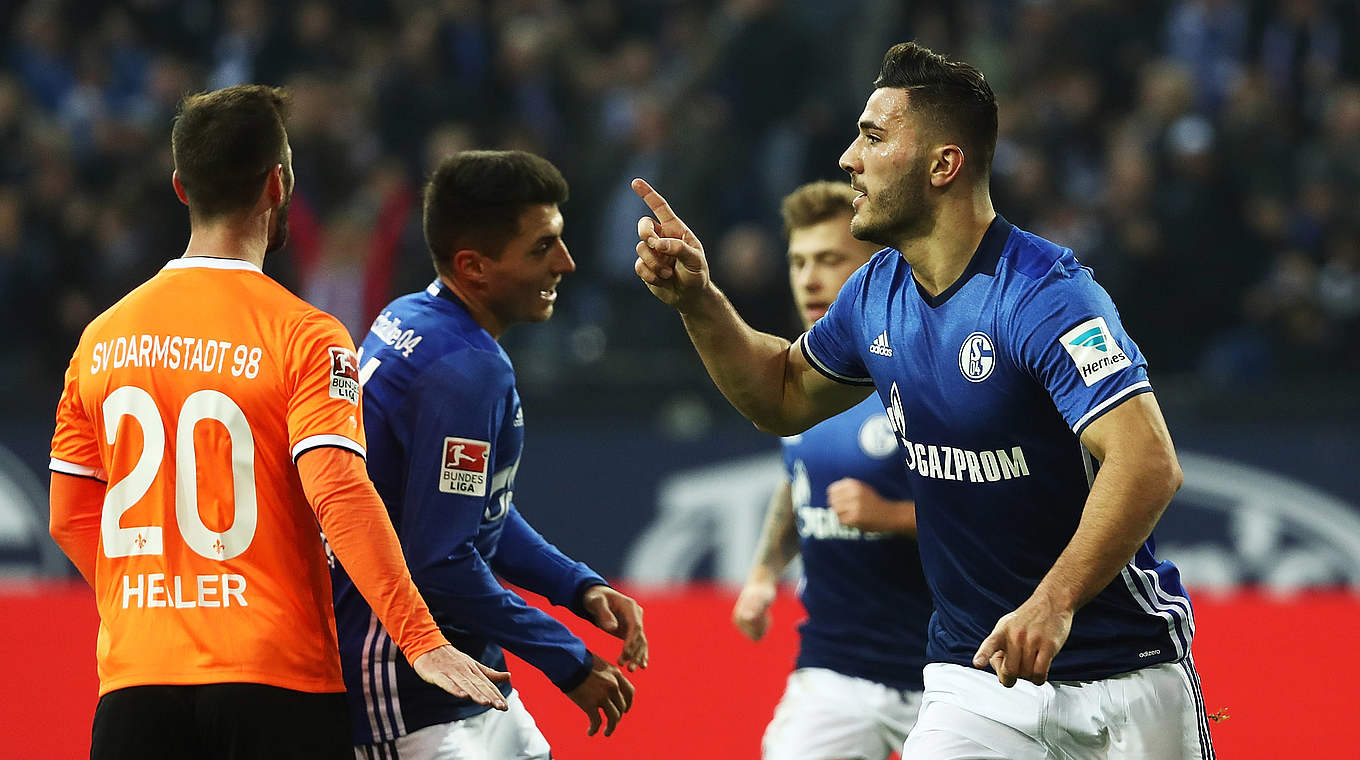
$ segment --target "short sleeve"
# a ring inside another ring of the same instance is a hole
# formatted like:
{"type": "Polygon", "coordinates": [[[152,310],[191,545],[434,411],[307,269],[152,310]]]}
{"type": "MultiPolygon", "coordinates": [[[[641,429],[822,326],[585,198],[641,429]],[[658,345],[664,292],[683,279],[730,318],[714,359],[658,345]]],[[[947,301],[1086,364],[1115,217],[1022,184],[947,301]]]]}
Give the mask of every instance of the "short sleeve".
{"type": "Polygon", "coordinates": [[[1019,362],[1045,386],[1058,411],[1078,436],[1092,421],[1127,398],[1152,390],[1146,371],[1146,361],[1135,343],[1125,330],[1112,300],[1084,268],[1065,275],[1051,273],[1019,307],[1011,344],[1020,347],[1019,362]]]}
{"type": "Polygon", "coordinates": [[[79,390],[79,366],[80,348],[72,356],[65,376],[63,391],[56,411],[56,425],[52,443],[49,469],[55,472],[107,481],[107,477],[101,461],[97,432],[82,403],[79,390]]]}
{"type": "Polygon", "coordinates": [[[321,312],[313,312],[303,317],[290,342],[286,362],[286,380],[289,390],[287,421],[290,451],[294,459],[307,450],[321,446],[335,446],[353,451],[361,456],[366,455],[361,413],[361,395],[358,361],[351,338],[337,320],[321,312]]]}
{"type": "Polygon", "coordinates": [[[799,340],[799,346],[812,367],[830,379],[840,383],[858,386],[872,386],[873,382],[865,366],[858,338],[863,311],[863,299],[868,273],[874,259],[857,270],[846,281],[828,310],[799,340]]]}

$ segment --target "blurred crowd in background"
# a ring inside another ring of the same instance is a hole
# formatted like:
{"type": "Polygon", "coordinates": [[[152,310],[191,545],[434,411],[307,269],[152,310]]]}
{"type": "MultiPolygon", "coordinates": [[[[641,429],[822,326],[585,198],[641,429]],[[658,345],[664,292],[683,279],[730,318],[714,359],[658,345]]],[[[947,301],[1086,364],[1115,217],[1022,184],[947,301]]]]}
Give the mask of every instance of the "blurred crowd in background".
{"type": "Polygon", "coordinates": [[[386,300],[429,283],[432,273],[420,229],[420,185],[439,156],[469,148],[524,148],[551,158],[572,184],[565,237],[578,263],[550,324],[513,330],[505,337],[527,392],[572,403],[578,386],[640,395],[703,380],[677,319],[653,300],[632,272],[636,219],[645,210],[627,186],[634,175],[651,180],[706,242],[719,283],[754,325],[792,337],[799,330],[787,290],[777,201],[803,181],[845,178],[837,166],[887,46],[910,38],[982,68],[999,97],[1001,128],[992,184],[997,209],[1011,221],[1073,249],[1111,293],[1157,376],[1188,375],[1210,384],[1267,386],[1293,375],[1360,368],[1360,5],[1347,0],[1030,0],[836,0],[12,0],[0,4],[0,295],[11,329],[0,385],[34,391],[5,395],[8,406],[55,399],[69,354],[87,321],[184,249],[189,223],[170,186],[169,127],[181,94],[246,82],[287,85],[295,97],[290,127],[296,179],[289,250],[265,268],[305,298],[340,317],[358,339],[386,300]]]}

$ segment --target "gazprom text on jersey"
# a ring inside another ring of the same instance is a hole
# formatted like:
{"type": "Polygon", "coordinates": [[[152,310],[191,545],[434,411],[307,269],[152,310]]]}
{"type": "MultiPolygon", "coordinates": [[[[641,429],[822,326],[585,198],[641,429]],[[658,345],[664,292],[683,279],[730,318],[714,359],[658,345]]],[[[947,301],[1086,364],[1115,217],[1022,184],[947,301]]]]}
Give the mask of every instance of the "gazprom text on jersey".
{"type": "Polygon", "coordinates": [[[949,446],[927,445],[899,439],[907,454],[905,460],[907,468],[925,477],[947,480],[978,482],[993,482],[1026,476],[1030,474],[1023,450],[1020,446],[1015,446],[1008,452],[1003,449],[977,451],[967,450],[949,446]]]}

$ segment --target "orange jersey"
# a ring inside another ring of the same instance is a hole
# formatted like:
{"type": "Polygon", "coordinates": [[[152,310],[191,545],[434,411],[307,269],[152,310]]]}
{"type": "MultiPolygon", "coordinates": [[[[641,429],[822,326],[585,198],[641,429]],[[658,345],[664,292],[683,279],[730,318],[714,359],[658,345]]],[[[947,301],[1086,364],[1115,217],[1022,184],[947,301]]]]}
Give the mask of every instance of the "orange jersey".
{"type": "Polygon", "coordinates": [[[334,318],[303,302],[246,261],[198,257],[175,260],[87,326],[70,364],[57,414],[50,469],[106,482],[93,581],[101,618],[97,654],[101,693],[133,685],[252,682],[311,692],[342,691],[327,561],[316,517],[305,498],[294,459],[311,447],[334,446],[365,454],[357,362],[350,337],[334,318]]]}

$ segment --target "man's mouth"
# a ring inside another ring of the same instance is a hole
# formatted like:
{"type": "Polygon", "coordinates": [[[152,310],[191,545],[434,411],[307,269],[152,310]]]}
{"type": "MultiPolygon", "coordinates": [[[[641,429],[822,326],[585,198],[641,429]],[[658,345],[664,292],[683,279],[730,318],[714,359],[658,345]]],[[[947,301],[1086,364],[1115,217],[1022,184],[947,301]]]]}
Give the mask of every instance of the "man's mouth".
{"type": "Polygon", "coordinates": [[[550,303],[556,302],[557,294],[556,286],[549,289],[544,289],[539,291],[539,297],[550,303]]]}

